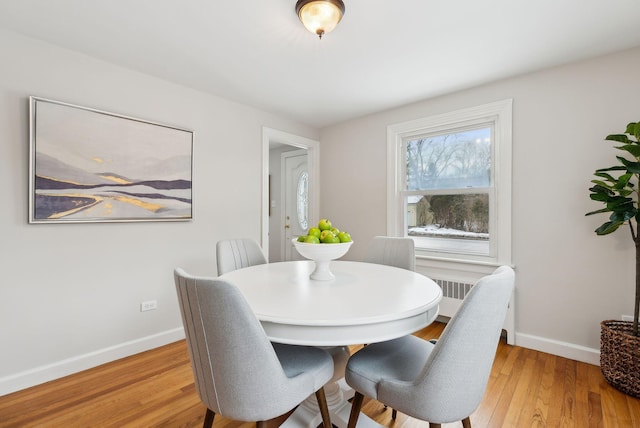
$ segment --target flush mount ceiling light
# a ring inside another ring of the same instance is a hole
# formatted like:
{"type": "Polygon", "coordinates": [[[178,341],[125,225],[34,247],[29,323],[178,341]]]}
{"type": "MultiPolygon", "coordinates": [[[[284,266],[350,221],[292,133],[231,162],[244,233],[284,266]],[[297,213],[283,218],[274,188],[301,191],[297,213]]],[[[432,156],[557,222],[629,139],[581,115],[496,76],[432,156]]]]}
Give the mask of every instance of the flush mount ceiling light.
{"type": "Polygon", "coordinates": [[[324,34],[332,31],[340,21],[345,11],[345,7],[342,0],[298,0],[295,7],[296,12],[303,25],[311,32],[318,35],[321,39],[324,34]]]}

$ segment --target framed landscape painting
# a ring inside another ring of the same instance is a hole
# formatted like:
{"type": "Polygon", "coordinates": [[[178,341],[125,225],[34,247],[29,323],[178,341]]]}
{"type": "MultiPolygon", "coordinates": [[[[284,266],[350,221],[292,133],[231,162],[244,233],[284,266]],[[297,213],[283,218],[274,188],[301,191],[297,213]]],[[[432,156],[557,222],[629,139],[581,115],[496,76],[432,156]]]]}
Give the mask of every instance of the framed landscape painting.
{"type": "Polygon", "coordinates": [[[30,168],[29,223],[123,222],[128,221],[186,221],[192,219],[192,198],[193,132],[187,130],[89,108],[36,97],[30,97],[30,168]]]}

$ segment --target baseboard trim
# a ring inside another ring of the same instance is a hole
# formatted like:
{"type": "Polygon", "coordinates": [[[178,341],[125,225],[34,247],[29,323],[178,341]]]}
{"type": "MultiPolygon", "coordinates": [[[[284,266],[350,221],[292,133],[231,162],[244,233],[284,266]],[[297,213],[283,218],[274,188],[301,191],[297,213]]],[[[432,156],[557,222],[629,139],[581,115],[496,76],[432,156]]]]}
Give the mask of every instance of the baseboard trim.
{"type": "MultiPolygon", "coordinates": [[[[183,327],[174,329],[148,336],[53,363],[0,378],[0,396],[5,395],[94,367],[122,358],[178,341],[185,338],[183,327]]],[[[599,366],[600,354],[599,350],[569,343],[527,334],[515,332],[515,345],[599,366]]]]}
{"type": "Polygon", "coordinates": [[[516,332],[515,337],[515,344],[522,347],[532,349],[543,352],[594,365],[599,365],[600,357],[600,353],[599,349],[595,349],[560,341],[516,332]]]}
{"type": "Polygon", "coordinates": [[[122,358],[178,341],[185,338],[183,327],[173,329],[123,343],[95,351],[17,373],[0,379],[0,396],[21,390],[91,368],[122,358]]]}

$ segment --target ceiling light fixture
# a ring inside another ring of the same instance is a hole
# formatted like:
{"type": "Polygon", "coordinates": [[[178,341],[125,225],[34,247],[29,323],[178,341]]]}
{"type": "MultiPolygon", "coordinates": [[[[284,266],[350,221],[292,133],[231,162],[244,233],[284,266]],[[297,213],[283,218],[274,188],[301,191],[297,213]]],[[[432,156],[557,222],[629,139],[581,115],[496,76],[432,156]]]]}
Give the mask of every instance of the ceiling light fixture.
{"type": "Polygon", "coordinates": [[[345,11],[345,7],[342,0],[298,0],[295,7],[296,12],[303,25],[311,32],[318,35],[320,40],[324,34],[332,31],[340,21],[345,11]]]}

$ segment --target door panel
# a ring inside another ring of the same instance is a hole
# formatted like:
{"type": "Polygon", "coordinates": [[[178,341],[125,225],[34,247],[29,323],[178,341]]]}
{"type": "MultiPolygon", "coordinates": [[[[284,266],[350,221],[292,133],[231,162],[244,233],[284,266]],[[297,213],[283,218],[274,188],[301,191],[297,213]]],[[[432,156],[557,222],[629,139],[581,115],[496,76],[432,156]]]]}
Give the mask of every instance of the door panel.
{"type": "Polygon", "coordinates": [[[284,170],[283,177],[284,181],[283,238],[282,247],[284,250],[284,260],[297,260],[302,259],[293,246],[291,240],[301,235],[305,235],[309,226],[309,191],[308,157],[306,150],[297,150],[290,152],[286,152],[282,154],[282,163],[284,170]]]}

